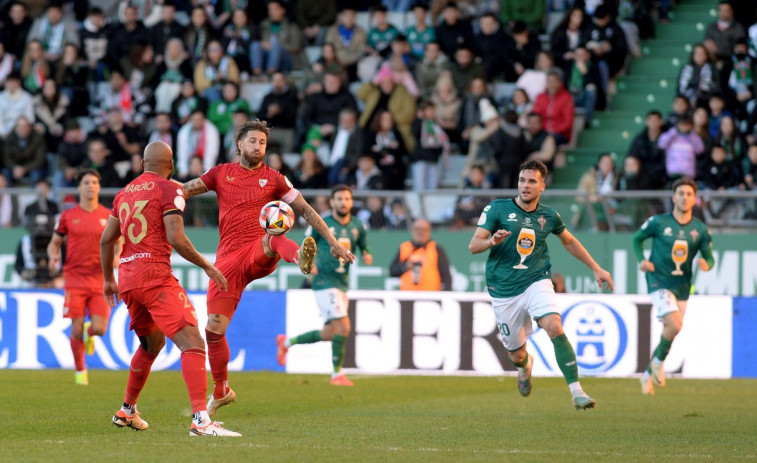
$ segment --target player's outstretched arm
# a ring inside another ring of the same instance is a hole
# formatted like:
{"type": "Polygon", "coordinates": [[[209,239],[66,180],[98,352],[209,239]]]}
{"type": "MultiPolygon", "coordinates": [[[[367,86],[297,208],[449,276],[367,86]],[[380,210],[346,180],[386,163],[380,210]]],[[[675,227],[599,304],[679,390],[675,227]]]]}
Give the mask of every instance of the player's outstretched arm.
{"type": "Polygon", "coordinates": [[[469,244],[469,250],[471,254],[477,254],[488,250],[504,241],[511,233],[511,232],[504,230],[498,230],[492,235],[490,231],[478,226],[469,244]]]}
{"type": "Polygon", "coordinates": [[[116,244],[120,241],[121,233],[119,220],[110,215],[106,227],[101,236],[100,245],[100,258],[104,279],[103,291],[106,301],[111,307],[115,307],[120,300],[120,292],[116,281],[115,280],[113,271],[114,267],[114,259],[116,244]]]}
{"type": "Polygon", "coordinates": [[[598,284],[601,290],[607,288],[612,292],[614,289],[614,284],[610,273],[600,267],[583,246],[566,228],[563,232],[557,235],[564,247],[575,257],[591,269],[598,284]]]}
{"type": "Polygon", "coordinates": [[[215,281],[219,288],[225,291],[228,289],[227,281],[221,272],[199,253],[185,234],[183,217],[177,214],[164,215],[163,220],[166,231],[166,236],[169,243],[177,252],[181,256],[188,261],[204,270],[208,277],[215,281]]]}
{"type": "Polygon", "coordinates": [[[50,270],[51,274],[57,274],[60,260],[60,249],[63,243],[63,237],[59,234],[57,232],[53,232],[51,240],[47,247],[48,262],[48,266],[50,270]]]}
{"type": "Polygon", "coordinates": [[[337,239],[333,235],[326,224],[320,216],[307,202],[299,192],[297,197],[290,205],[294,211],[306,220],[313,228],[317,232],[326,239],[330,247],[332,255],[336,258],[343,259],[347,262],[353,263],[355,259],[354,254],[339,243],[337,239]]]}
{"type": "Polygon", "coordinates": [[[187,182],[183,184],[175,180],[171,180],[180,185],[181,185],[185,198],[188,199],[194,196],[207,192],[208,190],[204,182],[200,178],[196,178],[187,182]]]}

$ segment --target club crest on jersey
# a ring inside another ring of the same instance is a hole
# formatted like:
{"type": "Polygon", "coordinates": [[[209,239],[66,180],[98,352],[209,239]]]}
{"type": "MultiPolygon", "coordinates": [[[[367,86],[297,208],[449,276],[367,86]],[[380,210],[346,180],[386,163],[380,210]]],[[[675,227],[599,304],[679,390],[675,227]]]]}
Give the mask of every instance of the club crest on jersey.
{"type": "Polygon", "coordinates": [[[268,182],[268,179],[259,179],[259,184],[261,188],[266,186],[268,182]]]}
{"type": "Polygon", "coordinates": [[[354,240],[356,240],[358,239],[358,235],[359,233],[358,229],[353,227],[351,230],[351,234],[352,234],[354,240]]]}
{"type": "Polygon", "coordinates": [[[696,241],[698,237],[699,234],[697,230],[691,230],[690,233],[691,236],[694,241],[696,241]]]}
{"type": "Polygon", "coordinates": [[[104,227],[105,225],[106,227],[107,219],[101,218],[100,220],[99,218],[100,225],[104,227]]]}
{"type": "Polygon", "coordinates": [[[515,214],[514,212],[509,214],[507,222],[508,221],[510,221],[517,222],[516,213],[515,214]]]}
{"type": "Polygon", "coordinates": [[[538,223],[540,224],[542,232],[544,230],[544,226],[547,221],[543,216],[540,216],[537,220],[538,223]]]}

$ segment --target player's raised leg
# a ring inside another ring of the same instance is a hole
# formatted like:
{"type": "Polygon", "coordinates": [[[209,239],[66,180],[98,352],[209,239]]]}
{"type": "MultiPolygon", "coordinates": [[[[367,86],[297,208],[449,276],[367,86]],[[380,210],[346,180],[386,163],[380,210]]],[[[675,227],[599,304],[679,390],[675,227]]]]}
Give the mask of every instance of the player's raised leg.
{"type": "Polygon", "coordinates": [[[547,332],[553,344],[556,360],[561,371],[570,389],[573,399],[573,403],[576,409],[584,409],[593,408],[596,402],[584,392],[579,381],[578,369],[575,352],[564,332],[561,323],[560,315],[554,313],[546,315],[538,320],[539,325],[547,332]]]}
{"type": "Polygon", "coordinates": [[[515,352],[509,352],[509,357],[514,366],[516,366],[518,371],[518,391],[522,396],[526,397],[530,395],[532,388],[531,376],[533,364],[533,357],[528,354],[525,344],[523,347],[515,352]]]}
{"type": "Polygon", "coordinates": [[[139,336],[140,344],[131,360],[127,385],[122,407],[117,411],[112,420],[113,424],[119,427],[129,427],[136,430],[144,430],[148,428],[148,423],[141,418],[137,408],[137,401],[150,373],[152,365],[165,344],[165,335],[155,327],[151,333],[139,336]]]}
{"type": "MultiPolygon", "coordinates": [[[[315,240],[311,237],[305,237],[301,246],[288,238],[284,235],[265,235],[263,238],[263,248],[266,256],[271,257],[277,255],[287,262],[297,264],[300,268],[303,274],[309,274],[312,272],[314,259],[317,251],[315,240]]],[[[255,262],[261,261],[256,258],[255,262]]]]}
{"type": "MultiPolygon", "coordinates": [[[[664,362],[670,350],[673,341],[679,332],[682,326],[683,316],[683,311],[676,311],[667,313],[663,317],[663,331],[658,344],[649,363],[646,373],[648,373],[654,384],[660,387],[664,387],[666,383],[664,369],[664,362]]],[[[676,301],[676,310],[678,305],[676,301]]]]}

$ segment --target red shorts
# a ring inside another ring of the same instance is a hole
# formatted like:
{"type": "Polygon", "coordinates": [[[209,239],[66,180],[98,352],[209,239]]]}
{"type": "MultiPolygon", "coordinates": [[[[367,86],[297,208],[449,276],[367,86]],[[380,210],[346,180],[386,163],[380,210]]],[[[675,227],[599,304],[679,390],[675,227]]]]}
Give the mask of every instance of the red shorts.
{"type": "Polygon", "coordinates": [[[156,328],[170,338],[185,326],[197,326],[198,322],[196,313],[185,291],[176,280],[172,279],[158,286],[132,289],[121,294],[123,300],[127,306],[131,320],[129,328],[139,336],[145,336],[154,332],[156,328]]]}
{"type": "Polygon", "coordinates": [[[104,297],[102,288],[93,289],[83,288],[72,288],[64,290],[64,318],[82,318],[89,314],[90,318],[94,316],[100,316],[108,320],[110,316],[110,308],[104,297]]]}
{"type": "Polygon", "coordinates": [[[207,294],[208,314],[221,314],[231,318],[243,291],[251,282],[269,275],[275,271],[280,256],[270,257],[263,252],[262,237],[255,240],[247,246],[239,249],[217,260],[215,265],[224,275],[228,283],[228,291],[224,292],[219,290],[214,281],[210,281],[207,294]],[[229,297],[235,301],[232,308],[230,304],[212,304],[212,302],[229,297]]]}

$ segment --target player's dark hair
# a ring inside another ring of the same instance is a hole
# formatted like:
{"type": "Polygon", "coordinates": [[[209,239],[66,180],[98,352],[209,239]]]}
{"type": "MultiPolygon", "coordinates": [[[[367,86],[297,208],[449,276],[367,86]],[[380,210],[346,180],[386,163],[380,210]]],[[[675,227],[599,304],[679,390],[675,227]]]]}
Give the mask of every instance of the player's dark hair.
{"type": "Polygon", "coordinates": [[[338,185],[334,185],[331,189],[331,198],[334,198],[335,194],[339,192],[345,191],[349,191],[352,196],[352,190],[348,185],[344,184],[336,184],[338,185]]]}
{"type": "Polygon", "coordinates": [[[243,139],[249,131],[258,131],[264,133],[267,137],[270,133],[270,128],[266,121],[255,118],[244,123],[238,129],[235,141],[238,142],[243,139]]]}
{"type": "Polygon", "coordinates": [[[90,175],[91,175],[97,178],[99,183],[103,180],[101,175],[97,170],[93,169],[86,169],[81,171],[75,176],[77,186],[81,184],[85,176],[90,175]]]}
{"type": "Polygon", "coordinates": [[[679,178],[673,182],[672,187],[673,193],[675,193],[677,189],[682,186],[689,186],[693,188],[695,194],[697,193],[698,187],[696,183],[692,178],[685,176],[679,178]]]}
{"type": "Polygon", "coordinates": [[[519,173],[525,170],[534,170],[539,171],[543,179],[545,179],[548,173],[548,169],[546,165],[542,161],[536,160],[530,160],[532,161],[527,161],[522,164],[519,169],[519,173]]]}

